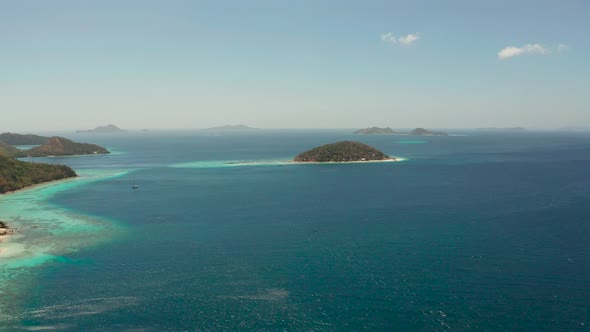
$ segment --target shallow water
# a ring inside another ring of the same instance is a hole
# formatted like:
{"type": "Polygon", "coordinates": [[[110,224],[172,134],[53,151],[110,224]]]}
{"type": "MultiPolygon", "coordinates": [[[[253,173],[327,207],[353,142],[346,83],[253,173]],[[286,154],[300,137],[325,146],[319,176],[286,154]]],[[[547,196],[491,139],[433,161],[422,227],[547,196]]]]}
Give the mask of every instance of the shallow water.
{"type": "Polygon", "coordinates": [[[38,146],[40,145],[19,145],[14,147],[20,150],[28,150],[38,146]]]}
{"type": "MultiPolygon", "coordinates": [[[[65,180],[38,186],[32,189],[17,192],[0,197],[1,218],[16,232],[8,237],[0,246],[0,294],[12,293],[14,288],[27,287],[26,282],[21,282],[21,279],[28,279],[27,275],[34,268],[51,261],[61,261],[68,260],[67,255],[87,246],[95,245],[106,240],[104,232],[115,238],[121,227],[106,219],[74,212],[66,208],[54,205],[48,201],[60,193],[101,180],[122,176],[129,171],[91,171],[87,170],[80,173],[78,178],[65,180]]],[[[0,321],[12,321],[21,315],[14,315],[16,311],[8,301],[0,301],[0,321]]]]}
{"type": "Polygon", "coordinates": [[[103,172],[92,181],[66,183],[10,196],[0,204],[0,218],[12,216],[25,235],[17,242],[42,248],[30,266],[3,268],[12,275],[2,296],[3,327],[18,329],[48,328],[63,330],[338,330],[588,330],[590,256],[587,247],[590,230],[590,178],[586,177],[590,160],[590,137],[582,135],[515,134],[430,137],[421,144],[399,144],[408,137],[380,136],[352,136],[340,131],[295,131],[212,137],[195,133],[153,133],[79,138],[116,148],[121,154],[80,158],[49,158],[48,162],[66,162],[81,172],[103,172]],[[358,139],[390,154],[408,159],[402,163],[371,163],[332,165],[294,165],[279,167],[287,158],[316,145],[346,139],[358,139]],[[28,230],[32,220],[43,227],[28,230]],[[120,173],[131,167],[135,172],[120,173]]]}

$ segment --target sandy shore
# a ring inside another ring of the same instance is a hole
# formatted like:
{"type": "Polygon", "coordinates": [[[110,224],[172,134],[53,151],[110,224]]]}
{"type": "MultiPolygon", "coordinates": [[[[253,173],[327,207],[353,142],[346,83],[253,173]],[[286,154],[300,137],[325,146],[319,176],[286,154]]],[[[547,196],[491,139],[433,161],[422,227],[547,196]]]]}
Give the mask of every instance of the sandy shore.
{"type": "MultiPolygon", "coordinates": [[[[11,235],[17,233],[17,231],[18,230],[9,228],[7,224],[4,222],[0,221],[0,244],[5,240],[11,235]]],[[[0,248],[0,254],[3,251],[1,247],[0,248]]]]}
{"type": "Polygon", "coordinates": [[[0,194],[0,198],[4,195],[9,195],[29,190],[48,185],[52,185],[57,184],[61,182],[71,181],[72,180],[78,178],[78,176],[74,176],[76,177],[72,177],[55,180],[47,182],[40,183],[29,186],[19,189],[11,191],[10,191],[0,194]]]}
{"type": "MultiPolygon", "coordinates": [[[[40,264],[53,256],[47,252],[54,250],[55,245],[65,247],[69,250],[83,246],[88,243],[88,239],[83,237],[77,237],[67,232],[61,236],[56,236],[56,242],[46,243],[42,241],[50,241],[52,231],[72,227],[76,229],[82,228],[81,232],[92,232],[106,227],[110,227],[108,222],[103,223],[88,221],[88,216],[74,214],[65,209],[61,209],[46,203],[47,199],[62,191],[67,190],[89,183],[122,176],[133,170],[127,169],[115,169],[101,170],[86,170],[78,172],[78,176],[37,184],[3,194],[0,194],[0,253],[0,267],[10,259],[12,264],[17,264],[33,265],[40,264]],[[21,239],[30,232],[41,234],[42,240],[25,241],[21,239]],[[35,228],[42,228],[41,232],[35,228]]],[[[96,243],[103,238],[95,238],[96,243]]]]}
{"type": "Polygon", "coordinates": [[[395,162],[403,161],[406,159],[402,158],[390,157],[391,158],[380,160],[370,160],[348,161],[337,162],[333,161],[328,162],[306,161],[296,161],[292,160],[274,161],[228,161],[223,164],[229,165],[233,165],[237,166],[244,165],[261,165],[259,166],[268,165],[280,165],[278,166],[287,165],[296,165],[319,164],[333,164],[335,165],[340,164],[363,163],[372,163],[395,162]]]}
{"type": "MultiPolygon", "coordinates": [[[[57,184],[61,182],[65,182],[69,180],[76,179],[76,177],[72,177],[68,178],[60,179],[57,180],[46,182],[41,183],[29,186],[16,190],[7,192],[0,195],[1,196],[14,194],[44,186],[49,185],[53,185],[57,184]]],[[[9,228],[5,222],[0,221],[0,244],[6,240],[9,236],[19,232],[15,229],[9,228]]],[[[3,250],[0,246],[0,254],[3,250]]]]}
{"type": "Polygon", "coordinates": [[[404,159],[399,158],[391,157],[390,158],[381,160],[368,160],[352,161],[332,162],[334,161],[328,162],[320,162],[312,161],[308,162],[296,161],[289,161],[286,163],[293,164],[339,164],[360,163],[372,163],[391,162],[395,162],[403,160],[404,159]]]}
{"type": "MultiPolygon", "coordinates": [[[[60,179],[52,181],[46,182],[41,183],[29,186],[16,190],[7,192],[0,195],[0,197],[15,194],[45,186],[50,186],[58,184],[64,182],[70,181],[78,177],[70,177],[68,178],[60,179]]],[[[18,233],[18,230],[16,229],[9,228],[6,222],[0,221],[0,244],[6,240],[12,235],[18,233]]],[[[0,253],[4,252],[0,245],[0,253]]]]}

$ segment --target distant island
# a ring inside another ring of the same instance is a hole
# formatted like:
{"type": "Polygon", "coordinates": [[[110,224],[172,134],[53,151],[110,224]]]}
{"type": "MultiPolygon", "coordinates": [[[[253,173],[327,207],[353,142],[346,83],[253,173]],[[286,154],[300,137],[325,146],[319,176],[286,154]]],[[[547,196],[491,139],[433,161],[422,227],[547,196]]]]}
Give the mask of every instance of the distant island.
{"type": "Polygon", "coordinates": [[[374,147],[359,142],[349,141],[342,141],[340,142],[323,145],[304,152],[298,155],[294,159],[295,162],[342,162],[365,161],[374,161],[395,160],[374,147]]]}
{"type": "Polygon", "coordinates": [[[379,127],[371,127],[357,130],[352,134],[365,135],[405,135],[422,136],[426,135],[431,136],[448,136],[448,133],[440,131],[433,131],[422,128],[416,128],[411,131],[407,133],[397,132],[388,127],[383,128],[379,127]]]}
{"type": "Polygon", "coordinates": [[[369,135],[389,135],[397,133],[390,128],[388,127],[383,128],[377,127],[369,127],[371,128],[366,128],[357,130],[352,134],[369,135]]]}
{"type": "Polygon", "coordinates": [[[76,132],[81,133],[109,133],[126,132],[126,130],[120,128],[112,124],[111,124],[103,126],[99,126],[93,129],[87,130],[79,130],[76,132]]]}
{"type": "Polygon", "coordinates": [[[433,131],[422,128],[416,128],[408,133],[408,135],[419,136],[426,136],[424,135],[431,136],[448,136],[448,133],[440,131],[433,131]]]}
{"type": "Polygon", "coordinates": [[[252,128],[242,124],[237,124],[239,125],[225,125],[223,126],[211,127],[203,130],[210,131],[241,131],[254,130],[257,128],[252,128]]]}
{"type": "Polygon", "coordinates": [[[9,145],[15,146],[24,145],[42,145],[48,141],[49,137],[40,136],[31,134],[19,134],[7,132],[0,134],[0,142],[3,142],[9,145]]]}
{"type": "Polygon", "coordinates": [[[15,158],[30,157],[64,156],[75,155],[100,154],[106,154],[111,153],[105,148],[94,144],[82,143],[77,143],[63,137],[53,136],[55,137],[48,137],[33,135],[26,135],[9,133],[0,134],[0,152],[7,156],[15,158]],[[27,150],[19,150],[14,145],[40,145],[27,150]]]}

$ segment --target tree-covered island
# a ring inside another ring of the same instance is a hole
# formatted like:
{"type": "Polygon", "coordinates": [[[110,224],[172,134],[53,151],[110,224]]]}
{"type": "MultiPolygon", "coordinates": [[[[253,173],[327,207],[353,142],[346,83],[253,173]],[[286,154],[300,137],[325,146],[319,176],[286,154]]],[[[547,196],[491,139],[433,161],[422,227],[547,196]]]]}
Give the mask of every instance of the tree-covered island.
{"type": "Polygon", "coordinates": [[[106,148],[93,144],[75,142],[66,138],[57,136],[52,137],[48,137],[33,135],[28,135],[9,133],[4,133],[0,135],[0,150],[3,150],[4,154],[15,158],[32,157],[65,156],[76,155],[99,154],[106,154],[110,153],[106,148]],[[37,145],[37,146],[24,150],[17,149],[15,146],[20,145],[37,145]]]}
{"type": "Polygon", "coordinates": [[[20,189],[34,185],[47,182],[68,178],[77,176],[75,171],[68,166],[39,163],[26,162],[17,160],[6,155],[0,150],[0,194],[20,189]]]}
{"type": "Polygon", "coordinates": [[[62,137],[48,137],[33,135],[26,135],[10,133],[0,134],[0,194],[21,189],[34,185],[43,183],[77,176],[74,170],[67,166],[33,162],[24,162],[15,158],[30,157],[67,156],[73,155],[96,154],[108,154],[108,150],[98,145],[85,143],[78,143],[62,137]],[[16,147],[20,145],[38,145],[26,150],[21,150],[16,147]]]}
{"type": "Polygon", "coordinates": [[[323,145],[304,152],[298,155],[294,159],[295,162],[343,162],[366,161],[374,161],[395,160],[395,158],[390,157],[381,151],[373,147],[359,142],[349,141],[344,141],[335,143],[323,145]]]}

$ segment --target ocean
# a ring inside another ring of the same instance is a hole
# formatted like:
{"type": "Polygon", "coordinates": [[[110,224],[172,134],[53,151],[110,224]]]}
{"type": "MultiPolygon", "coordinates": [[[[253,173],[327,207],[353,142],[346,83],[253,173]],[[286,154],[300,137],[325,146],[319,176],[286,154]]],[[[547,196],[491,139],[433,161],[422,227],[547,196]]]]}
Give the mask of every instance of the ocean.
{"type": "Polygon", "coordinates": [[[569,133],[464,131],[449,137],[353,136],[350,130],[261,130],[216,136],[198,132],[173,132],[155,131],[112,135],[66,134],[67,138],[104,145],[114,152],[110,155],[34,159],[39,162],[64,163],[74,168],[82,177],[0,197],[0,218],[21,231],[0,247],[0,330],[125,331],[590,331],[590,135],[569,133]],[[315,146],[342,140],[359,140],[398,158],[400,162],[297,165],[286,162],[298,153],[315,146]]]}

